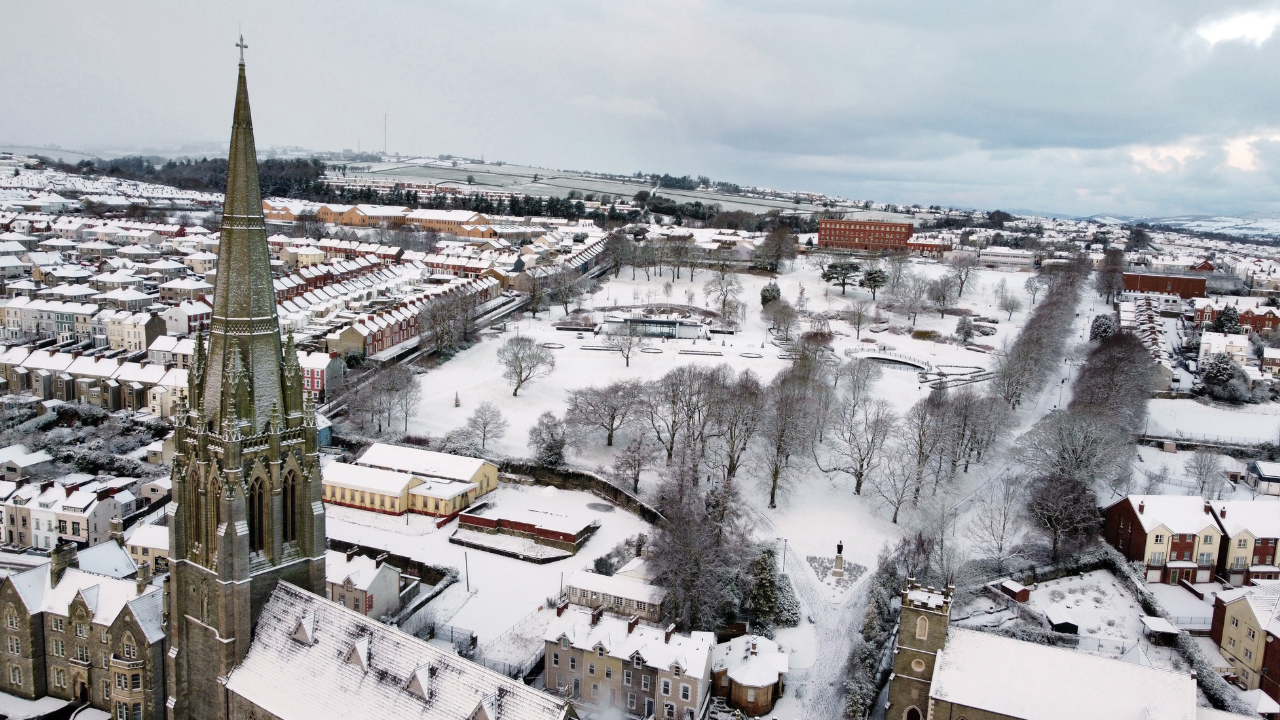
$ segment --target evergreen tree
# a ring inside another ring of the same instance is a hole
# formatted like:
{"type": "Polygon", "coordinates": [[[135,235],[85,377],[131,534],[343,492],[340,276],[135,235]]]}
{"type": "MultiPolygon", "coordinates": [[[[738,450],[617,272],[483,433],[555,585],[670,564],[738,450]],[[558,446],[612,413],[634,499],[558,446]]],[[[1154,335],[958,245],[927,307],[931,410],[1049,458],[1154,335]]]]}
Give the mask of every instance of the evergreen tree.
{"type": "Polygon", "coordinates": [[[1223,310],[1218,313],[1213,322],[1213,332],[1232,334],[1239,334],[1241,330],[1238,311],[1235,306],[1228,305],[1223,310]]]}
{"type": "Polygon", "coordinates": [[[1091,326],[1089,339],[1092,341],[1100,341],[1106,339],[1116,332],[1117,328],[1117,324],[1114,316],[1110,314],[1099,314],[1093,320],[1091,326]]]}
{"type": "Polygon", "coordinates": [[[761,304],[766,307],[781,298],[781,292],[776,283],[771,282],[761,289],[761,304]]]}
{"type": "Polygon", "coordinates": [[[871,290],[873,302],[875,299],[877,290],[887,284],[888,278],[884,270],[877,268],[872,268],[864,273],[861,283],[862,286],[871,290]]]}

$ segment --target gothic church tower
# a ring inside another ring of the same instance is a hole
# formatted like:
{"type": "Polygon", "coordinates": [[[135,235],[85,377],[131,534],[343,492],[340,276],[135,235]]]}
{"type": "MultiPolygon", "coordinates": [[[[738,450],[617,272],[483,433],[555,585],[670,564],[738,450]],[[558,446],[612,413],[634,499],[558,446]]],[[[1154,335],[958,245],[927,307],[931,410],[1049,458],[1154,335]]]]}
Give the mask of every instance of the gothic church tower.
{"type": "Polygon", "coordinates": [[[281,579],[321,595],[324,588],[325,531],[315,421],[292,341],[281,342],[270,268],[241,40],[241,52],[213,308],[206,353],[203,338],[197,339],[195,360],[189,374],[188,409],[179,416],[171,480],[178,511],[170,523],[171,570],[169,608],[168,701],[170,720],[226,720],[226,693],[221,682],[247,654],[258,613],[281,579]]]}

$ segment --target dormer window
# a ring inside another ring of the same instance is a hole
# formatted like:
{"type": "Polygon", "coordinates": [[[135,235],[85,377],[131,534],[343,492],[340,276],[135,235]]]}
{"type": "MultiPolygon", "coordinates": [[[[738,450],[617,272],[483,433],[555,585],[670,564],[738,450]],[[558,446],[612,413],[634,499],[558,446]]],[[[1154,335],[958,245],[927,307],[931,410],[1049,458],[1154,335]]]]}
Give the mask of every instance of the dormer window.
{"type": "Polygon", "coordinates": [[[673,666],[672,671],[674,677],[679,678],[681,675],[680,666],[673,666]]]}
{"type": "Polygon", "coordinates": [[[633,658],[633,667],[638,669],[642,667],[642,658],[638,655],[633,658]]]}
{"type": "Polygon", "coordinates": [[[601,658],[603,658],[605,654],[604,648],[602,646],[598,646],[597,649],[597,656],[601,658]]]}
{"type": "Polygon", "coordinates": [[[562,649],[568,649],[569,645],[569,641],[568,641],[567,637],[561,637],[560,644],[562,649]]]}

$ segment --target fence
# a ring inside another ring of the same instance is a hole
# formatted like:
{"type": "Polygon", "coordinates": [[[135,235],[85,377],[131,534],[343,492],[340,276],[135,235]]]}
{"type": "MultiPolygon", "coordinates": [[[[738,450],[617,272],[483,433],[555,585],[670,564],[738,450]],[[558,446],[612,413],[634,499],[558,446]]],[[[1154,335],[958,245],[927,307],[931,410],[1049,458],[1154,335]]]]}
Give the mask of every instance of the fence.
{"type": "Polygon", "coordinates": [[[479,656],[474,661],[490,669],[503,674],[514,679],[520,679],[526,676],[542,659],[544,651],[540,650],[523,663],[517,665],[501,661],[489,660],[479,656]]]}
{"type": "Polygon", "coordinates": [[[888,351],[871,348],[849,348],[844,351],[845,356],[851,358],[861,355],[873,356],[885,359],[894,360],[915,366],[922,367],[927,370],[932,369],[932,364],[928,361],[907,354],[894,351],[888,351]]]}
{"type": "Polygon", "coordinates": [[[1061,638],[1059,644],[1087,651],[1120,655],[1124,655],[1138,643],[1134,642],[1126,643],[1119,641],[1098,638],[1069,635],[1061,638]]]}
{"type": "Polygon", "coordinates": [[[472,650],[476,647],[477,637],[473,631],[464,628],[443,624],[433,623],[428,625],[430,638],[445,640],[462,649],[472,650]]]}

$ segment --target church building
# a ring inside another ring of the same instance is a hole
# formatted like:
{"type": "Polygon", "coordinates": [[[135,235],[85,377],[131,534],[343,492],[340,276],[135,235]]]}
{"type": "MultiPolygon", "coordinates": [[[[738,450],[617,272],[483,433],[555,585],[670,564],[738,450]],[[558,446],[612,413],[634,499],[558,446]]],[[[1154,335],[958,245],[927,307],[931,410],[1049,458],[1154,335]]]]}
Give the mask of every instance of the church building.
{"type": "Polygon", "coordinates": [[[1206,715],[1198,714],[1196,682],[1192,674],[1160,669],[1088,654],[1068,648],[1052,647],[973,630],[949,627],[952,590],[923,587],[909,580],[902,593],[902,604],[885,720],[983,720],[1005,718],[1028,720],[1060,720],[1068,716],[1098,720],[1133,720],[1137,718],[1160,718],[1164,720],[1196,720],[1206,715]]]}
{"type": "Polygon", "coordinates": [[[325,520],[314,413],[291,337],[282,341],[276,310],[241,41],[241,51],[214,300],[207,344],[198,339],[188,387],[188,407],[177,415],[172,481],[177,510],[170,523],[171,571],[168,615],[167,706],[171,720],[390,718],[494,720],[564,720],[578,717],[566,699],[540,692],[325,599],[325,520]]]}

